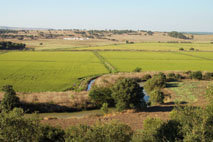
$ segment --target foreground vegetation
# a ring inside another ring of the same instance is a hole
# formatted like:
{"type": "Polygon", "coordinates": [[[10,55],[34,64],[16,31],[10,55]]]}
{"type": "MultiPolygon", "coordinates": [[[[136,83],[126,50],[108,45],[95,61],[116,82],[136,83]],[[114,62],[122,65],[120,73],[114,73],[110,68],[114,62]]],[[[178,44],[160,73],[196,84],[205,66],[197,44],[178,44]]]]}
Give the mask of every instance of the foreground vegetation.
{"type": "Polygon", "coordinates": [[[71,127],[65,130],[58,127],[54,127],[46,125],[41,124],[37,118],[36,120],[36,114],[33,119],[31,118],[25,118],[23,110],[19,108],[15,108],[18,104],[18,100],[11,98],[16,98],[15,94],[11,86],[5,86],[4,91],[6,92],[5,97],[11,99],[3,99],[5,103],[1,104],[0,125],[0,141],[9,141],[13,142],[20,141],[36,141],[40,142],[47,141],[56,141],[61,142],[68,141],[66,142],[74,141],[91,142],[95,140],[99,142],[111,141],[114,142],[127,142],[131,141],[135,142],[144,141],[154,142],[175,141],[196,141],[211,142],[213,138],[212,124],[213,120],[213,104],[212,100],[213,96],[213,86],[209,86],[206,92],[206,97],[208,101],[208,105],[203,108],[202,107],[186,106],[182,106],[178,104],[174,110],[170,112],[170,119],[167,121],[163,121],[159,119],[155,118],[147,118],[144,122],[144,129],[139,131],[133,131],[128,125],[116,122],[102,123],[98,123],[92,126],[84,125],[71,126],[71,127]],[[4,107],[6,106],[11,106],[13,107],[4,107]]]}

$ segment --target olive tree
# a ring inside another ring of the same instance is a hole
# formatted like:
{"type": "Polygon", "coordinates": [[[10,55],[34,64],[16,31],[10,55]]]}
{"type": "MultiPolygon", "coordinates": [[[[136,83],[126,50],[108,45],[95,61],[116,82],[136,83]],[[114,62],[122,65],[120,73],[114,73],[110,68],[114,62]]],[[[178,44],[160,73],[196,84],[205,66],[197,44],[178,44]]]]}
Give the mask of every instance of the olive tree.
{"type": "Polygon", "coordinates": [[[112,88],[112,96],[115,101],[116,105],[116,108],[120,111],[127,109],[135,109],[140,110],[145,108],[146,106],[146,104],[143,98],[145,95],[143,92],[143,88],[139,86],[139,85],[134,79],[130,79],[126,78],[128,79],[122,79],[118,81],[117,82],[112,88]]]}

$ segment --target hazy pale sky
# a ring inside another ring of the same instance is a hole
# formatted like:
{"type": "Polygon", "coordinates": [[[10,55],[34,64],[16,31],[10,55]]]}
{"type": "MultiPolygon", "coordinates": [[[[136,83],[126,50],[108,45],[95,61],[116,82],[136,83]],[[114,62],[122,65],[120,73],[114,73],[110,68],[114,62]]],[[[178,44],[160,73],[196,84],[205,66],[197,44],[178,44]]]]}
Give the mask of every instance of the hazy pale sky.
{"type": "Polygon", "coordinates": [[[50,28],[65,28],[72,29],[76,28],[81,29],[132,29],[136,30],[140,29],[143,30],[166,31],[170,31],[174,30],[179,31],[213,32],[213,0],[0,0],[0,26],[27,27],[50,28]]]}

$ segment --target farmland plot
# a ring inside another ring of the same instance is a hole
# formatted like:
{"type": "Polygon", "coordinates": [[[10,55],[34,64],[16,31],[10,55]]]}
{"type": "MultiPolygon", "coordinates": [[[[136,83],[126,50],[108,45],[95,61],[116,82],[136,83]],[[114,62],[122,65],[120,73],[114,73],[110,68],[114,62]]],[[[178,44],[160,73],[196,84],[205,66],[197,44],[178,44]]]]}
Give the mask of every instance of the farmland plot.
{"type": "Polygon", "coordinates": [[[105,68],[96,57],[93,53],[89,52],[11,52],[0,55],[0,88],[4,85],[9,84],[13,85],[16,90],[20,92],[33,92],[54,91],[61,91],[66,89],[72,86],[79,78],[98,74],[107,73],[107,71],[105,68]]]}
{"type": "Polygon", "coordinates": [[[111,52],[99,52],[104,58],[120,71],[127,71],[127,72],[131,71],[137,67],[141,67],[143,71],[170,71],[174,70],[179,71],[196,70],[207,71],[213,71],[213,62],[212,60],[208,60],[204,58],[197,57],[197,54],[202,57],[207,55],[210,57],[212,53],[213,57],[213,53],[199,52],[199,53],[188,53],[181,54],[180,52],[117,52],[113,52],[109,51],[111,52]]]}
{"type": "Polygon", "coordinates": [[[179,51],[179,48],[184,48],[184,50],[188,51],[191,49],[189,48],[194,48],[194,50],[205,51],[213,51],[213,44],[207,43],[137,43],[133,44],[126,44],[110,45],[102,46],[82,48],[75,48],[75,50],[137,50],[154,51],[179,51]]]}

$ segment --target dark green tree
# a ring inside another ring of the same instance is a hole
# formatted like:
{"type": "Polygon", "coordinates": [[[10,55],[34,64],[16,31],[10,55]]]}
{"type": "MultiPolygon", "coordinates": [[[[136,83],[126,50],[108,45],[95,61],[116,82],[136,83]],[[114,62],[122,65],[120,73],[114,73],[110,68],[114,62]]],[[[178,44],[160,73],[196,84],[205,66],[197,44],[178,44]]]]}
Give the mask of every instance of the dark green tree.
{"type": "Polygon", "coordinates": [[[106,87],[95,87],[89,92],[89,96],[94,103],[99,107],[100,107],[105,103],[106,103],[110,106],[114,106],[114,100],[111,95],[112,93],[111,89],[106,87]]]}
{"type": "Polygon", "coordinates": [[[134,79],[130,79],[126,78],[128,79],[122,79],[117,81],[117,82],[112,88],[112,96],[114,99],[116,103],[116,108],[120,111],[127,109],[139,109],[137,110],[144,109],[146,106],[146,104],[143,98],[145,95],[143,92],[143,88],[139,86],[139,85],[134,79]]]}
{"type": "Polygon", "coordinates": [[[38,141],[38,138],[40,134],[39,127],[39,121],[35,119],[28,119],[24,117],[24,113],[22,109],[19,108],[15,108],[15,109],[7,113],[5,112],[0,113],[0,141],[3,142],[23,142],[38,141]]]}
{"type": "Polygon", "coordinates": [[[3,86],[2,91],[6,92],[5,93],[0,105],[1,106],[1,110],[4,111],[6,111],[7,112],[12,110],[13,108],[18,107],[20,106],[20,102],[18,96],[17,98],[16,93],[14,89],[13,90],[13,86],[9,85],[5,85],[7,86],[3,86]]]}

